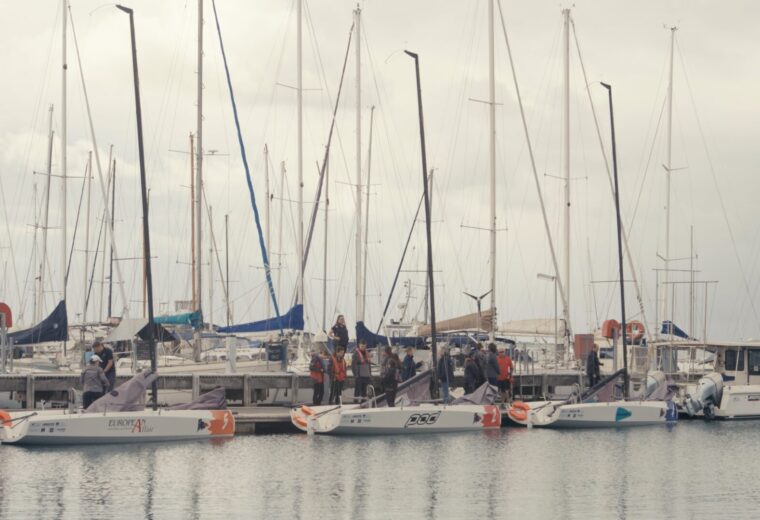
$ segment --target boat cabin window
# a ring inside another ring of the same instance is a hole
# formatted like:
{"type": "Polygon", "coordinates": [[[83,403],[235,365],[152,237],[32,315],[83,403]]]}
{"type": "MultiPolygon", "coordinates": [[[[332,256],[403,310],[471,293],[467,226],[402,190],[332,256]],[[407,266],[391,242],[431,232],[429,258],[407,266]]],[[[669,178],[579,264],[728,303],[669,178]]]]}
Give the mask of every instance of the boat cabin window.
{"type": "Polygon", "coordinates": [[[743,372],[745,368],[744,367],[744,358],[745,358],[743,350],[739,349],[727,349],[725,352],[725,370],[730,371],[743,372]]]}
{"type": "Polygon", "coordinates": [[[748,371],[749,375],[760,375],[760,349],[750,349],[748,352],[749,356],[748,365],[748,371]]]}

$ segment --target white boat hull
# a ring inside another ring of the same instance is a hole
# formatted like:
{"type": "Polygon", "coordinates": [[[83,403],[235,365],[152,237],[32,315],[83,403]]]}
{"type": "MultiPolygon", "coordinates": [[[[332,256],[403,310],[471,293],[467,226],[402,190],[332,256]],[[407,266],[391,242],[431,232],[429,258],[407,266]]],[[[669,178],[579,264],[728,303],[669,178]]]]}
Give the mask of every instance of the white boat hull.
{"type": "Polygon", "coordinates": [[[362,409],[357,406],[300,407],[291,410],[291,418],[294,425],[303,431],[322,434],[341,435],[422,434],[427,433],[444,433],[474,431],[481,431],[485,429],[499,428],[501,424],[501,412],[496,405],[444,405],[423,404],[414,406],[399,407],[369,408],[362,409]]]}
{"type": "Polygon", "coordinates": [[[233,437],[235,429],[234,415],[228,410],[148,410],[136,412],[90,413],[63,413],[58,410],[39,412],[21,412],[7,413],[5,422],[0,416],[0,444],[47,445],[104,444],[159,442],[233,437]]]}
{"type": "Polygon", "coordinates": [[[675,421],[677,414],[674,406],[668,402],[660,401],[615,401],[607,403],[592,403],[570,404],[544,403],[534,409],[526,411],[524,419],[517,420],[510,409],[509,415],[511,419],[519,424],[529,426],[555,428],[593,428],[642,426],[662,424],[675,421]]]}
{"type": "Polygon", "coordinates": [[[715,418],[727,420],[740,419],[755,419],[760,418],[760,386],[756,385],[732,385],[723,387],[720,406],[713,409],[715,418]]]}

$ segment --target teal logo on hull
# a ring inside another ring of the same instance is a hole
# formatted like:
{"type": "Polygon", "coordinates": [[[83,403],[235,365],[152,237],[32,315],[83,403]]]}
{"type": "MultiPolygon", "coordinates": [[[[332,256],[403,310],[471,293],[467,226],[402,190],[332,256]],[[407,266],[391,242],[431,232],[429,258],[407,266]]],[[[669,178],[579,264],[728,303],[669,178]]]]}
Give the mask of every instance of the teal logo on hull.
{"type": "Polygon", "coordinates": [[[616,422],[621,421],[631,416],[632,414],[630,411],[624,408],[620,407],[619,406],[616,410],[615,420],[616,422]]]}

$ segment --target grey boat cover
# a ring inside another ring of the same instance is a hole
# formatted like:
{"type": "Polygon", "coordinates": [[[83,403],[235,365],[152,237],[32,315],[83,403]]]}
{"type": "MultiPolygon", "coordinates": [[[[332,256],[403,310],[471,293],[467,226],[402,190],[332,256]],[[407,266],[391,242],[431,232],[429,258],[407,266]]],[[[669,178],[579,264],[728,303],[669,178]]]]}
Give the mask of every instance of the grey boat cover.
{"type": "Polygon", "coordinates": [[[139,403],[146,390],[159,375],[148,370],[144,370],[102,397],[93,402],[84,412],[89,413],[118,412],[139,411],[144,410],[145,406],[139,403]]]}
{"type": "MultiPolygon", "coordinates": [[[[396,393],[396,402],[402,402],[409,403],[414,402],[427,401],[431,399],[430,387],[433,370],[426,370],[399,384],[396,393]]],[[[376,407],[387,407],[387,398],[385,394],[378,396],[374,403],[376,407]]],[[[362,408],[370,408],[372,405],[372,401],[364,401],[360,406],[362,408]]]]}
{"type": "Polygon", "coordinates": [[[166,408],[168,410],[222,410],[227,408],[227,404],[224,387],[219,386],[208,392],[200,395],[196,399],[188,403],[173,405],[166,408]]]}
{"type": "Polygon", "coordinates": [[[498,388],[486,382],[470,394],[466,394],[452,401],[451,404],[455,405],[460,404],[493,405],[498,395],[498,388]]]}

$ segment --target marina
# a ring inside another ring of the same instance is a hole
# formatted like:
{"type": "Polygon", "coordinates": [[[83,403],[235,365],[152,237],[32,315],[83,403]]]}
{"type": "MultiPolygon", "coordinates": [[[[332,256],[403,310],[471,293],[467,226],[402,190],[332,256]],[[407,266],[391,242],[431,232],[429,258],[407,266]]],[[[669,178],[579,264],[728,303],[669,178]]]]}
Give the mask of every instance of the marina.
{"type": "Polygon", "coordinates": [[[0,89],[0,467],[0,520],[35,518],[431,518],[755,518],[760,507],[759,470],[751,456],[760,424],[760,236],[756,231],[758,76],[750,63],[760,52],[755,26],[760,7],[738,2],[715,4],[618,0],[555,4],[501,0],[376,2],[364,0],[203,0],[101,4],[94,0],[57,0],[32,7],[17,0],[2,0],[0,57],[9,78],[0,89]]]}

